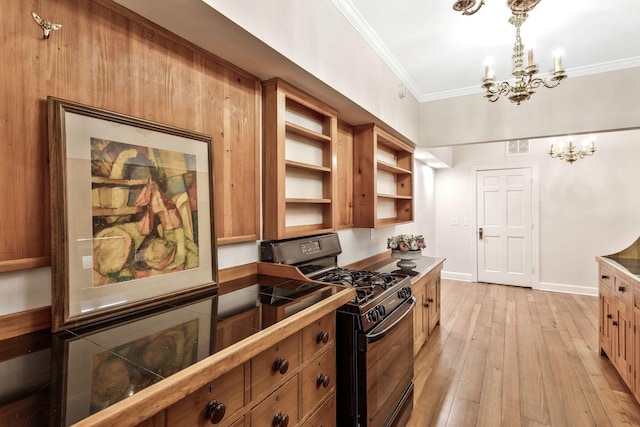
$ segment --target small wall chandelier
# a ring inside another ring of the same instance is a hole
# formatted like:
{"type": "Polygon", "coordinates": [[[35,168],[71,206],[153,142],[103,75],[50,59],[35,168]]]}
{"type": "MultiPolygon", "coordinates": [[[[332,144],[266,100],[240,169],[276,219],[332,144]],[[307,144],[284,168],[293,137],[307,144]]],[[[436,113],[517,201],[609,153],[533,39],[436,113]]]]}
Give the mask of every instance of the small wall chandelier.
{"type": "Polygon", "coordinates": [[[573,138],[569,136],[568,147],[566,151],[563,144],[556,148],[553,140],[550,148],[549,155],[553,158],[557,158],[561,160],[564,160],[571,164],[580,159],[594,154],[596,150],[595,145],[595,137],[590,137],[589,140],[585,140],[581,149],[577,149],[573,142],[573,138]]]}

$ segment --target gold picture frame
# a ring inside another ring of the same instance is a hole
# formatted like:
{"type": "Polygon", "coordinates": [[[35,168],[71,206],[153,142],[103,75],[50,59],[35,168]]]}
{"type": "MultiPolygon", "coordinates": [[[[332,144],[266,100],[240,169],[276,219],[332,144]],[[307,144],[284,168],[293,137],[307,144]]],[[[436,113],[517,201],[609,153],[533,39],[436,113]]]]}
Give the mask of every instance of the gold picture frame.
{"type": "Polygon", "coordinates": [[[214,219],[212,137],[205,135],[53,97],[48,97],[52,264],[52,328],[53,332],[89,324],[151,307],[162,302],[193,296],[217,286],[217,269],[214,219]]]}

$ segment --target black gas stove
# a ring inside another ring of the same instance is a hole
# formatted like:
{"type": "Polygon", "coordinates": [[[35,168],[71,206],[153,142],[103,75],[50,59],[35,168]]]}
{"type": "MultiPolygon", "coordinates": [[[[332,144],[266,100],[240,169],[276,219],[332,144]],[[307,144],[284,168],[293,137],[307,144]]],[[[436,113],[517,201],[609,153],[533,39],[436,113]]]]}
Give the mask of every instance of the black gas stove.
{"type": "Polygon", "coordinates": [[[350,303],[342,307],[340,310],[360,315],[360,321],[359,328],[363,331],[368,331],[404,302],[411,297],[411,285],[409,276],[392,273],[383,273],[361,270],[352,270],[340,268],[336,268],[317,277],[313,277],[314,280],[354,287],[356,291],[356,297],[350,303]]]}
{"type": "Polygon", "coordinates": [[[340,309],[360,316],[359,328],[364,331],[369,330],[412,296],[409,276],[395,273],[383,273],[371,271],[346,269],[338,266],[337,256],[342,252],[338,236],[335,232],[323,235],[275,241],[265,241],[261,243],[261,261],[281,263],[295,266],[311,280],[354,287],[356,291],[356,297],[349,303],[340,309]]]}
{"type": "Polygon", "coordinates": [[[417,301],[411,294],[411,277],[400,274],[346,269],[338,267],[337,258],[342,251],[337,233],[331,233],[312,237],[261,242],[261,261],[285,264],[295,266],[310,280],[354,287],[356,291],[356,298],[338,309],[336,315],[336,358],[341,362],[337,364],[337,425],[353,427],[393,427],[405,425],[413,406],[413,309],[417,301]]]}

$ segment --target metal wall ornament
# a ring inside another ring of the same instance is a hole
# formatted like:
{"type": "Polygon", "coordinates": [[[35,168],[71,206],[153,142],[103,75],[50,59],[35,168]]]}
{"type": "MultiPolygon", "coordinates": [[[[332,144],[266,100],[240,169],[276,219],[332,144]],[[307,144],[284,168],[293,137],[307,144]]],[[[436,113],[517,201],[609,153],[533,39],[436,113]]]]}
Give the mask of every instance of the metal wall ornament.
{"type": "Polygon", "coordinates": [[[35,22],[42,28],[43,32],[43,38],[46,39],[50,38],[51,31],[56,31],[62,29],[62,24],[56,24],[42,18],[34,12],[32,12],[32,16],[35,22]]]}

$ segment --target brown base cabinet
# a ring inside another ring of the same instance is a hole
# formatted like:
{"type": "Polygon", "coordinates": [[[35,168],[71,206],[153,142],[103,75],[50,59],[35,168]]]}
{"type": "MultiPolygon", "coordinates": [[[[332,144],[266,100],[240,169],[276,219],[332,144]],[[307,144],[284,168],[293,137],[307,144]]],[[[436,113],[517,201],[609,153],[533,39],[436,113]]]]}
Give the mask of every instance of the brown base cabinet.
{"type": "Polygon", "coordinates": [[[166,409],[166,425],[171,427],[216,425],[221,427],[294,425],[311,426],[335,426],[335,313],[331,313],[281,341],[215,380],[208,385],[166,409]]]}
{"type": "Polygon", "coordinates": [[[414,310],[414,357],[426,342],[435,327],[440,321],[440,309],[441,277],[442,263],[422,277],[412,282],[412,293],[416,300],[416,306],[414,310]]]}
{"type": "Polygon", "coordinates": [[[608,357],[624,382],[639,402],[640,399],[640,280],[635,276],[613,262],[604,257],[597,257],[599,268],[599,304],[598,308],[599,324],[599,345],[601,355],[608,357]]]}

